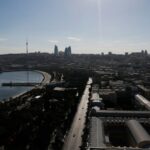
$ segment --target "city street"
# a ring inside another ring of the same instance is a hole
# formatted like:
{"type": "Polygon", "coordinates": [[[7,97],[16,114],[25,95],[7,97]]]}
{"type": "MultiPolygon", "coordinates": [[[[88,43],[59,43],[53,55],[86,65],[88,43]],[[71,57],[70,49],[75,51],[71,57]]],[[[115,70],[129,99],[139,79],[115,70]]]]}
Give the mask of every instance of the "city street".
{"type": "Polygon", "coordinates": [[[82,145],[82,138],[83,130],[85,126],[86,117],[87,107],[89,95],[89,89],[91,85],[90,84],[92,83],[92,79],[90,77],[89,79],[86,86],[82,97],[79,105],[75,116],[73,122],[71,126],[71,128],[66,138],[65,143],[63,149],[64,150],[79,150],[81,145],[82,145]]]}

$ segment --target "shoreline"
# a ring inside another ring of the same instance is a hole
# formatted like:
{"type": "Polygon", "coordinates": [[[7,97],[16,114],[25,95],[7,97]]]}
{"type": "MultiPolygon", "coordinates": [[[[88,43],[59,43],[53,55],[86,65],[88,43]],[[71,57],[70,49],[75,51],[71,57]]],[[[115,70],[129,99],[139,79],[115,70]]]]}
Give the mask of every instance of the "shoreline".
{"type": "MultiPolygon", "coordinates": [[[[28,70],[31,71],[36,72],[41,74],[43,77],[43,78],[40,83],[41,84],[37,84],[36,86],[31,87],[31,89],[26,91],[24,91],[20,93],[13,96],[11,96],[5,99],[6,100],[1,99],[0,101],[9,101],[11,97],[13,99],[14,99],[21,96],[34,89],[35,88],[36,88],[42,85],[43,84],[44,84],[48,83],[48,79],[50,83],[51,75],[48,73],[43,71],[37,70],[28,70]]],[[[15,72],[15,71],[5,71],[8,72],[15,72]]],[[[21,71],[25,71],[27,70],[23,70],[21,71]]],[[[17,72],[19,71],[16,71],[16,73],[17,72]]]]}
{"type": "Polygon", "coordinates": [[[35,70],[34,71],[39,73],[42,74],[43,78],[43,81],[42,79],[41,84],[45,84],[50,82],[51,78],[51,75],[48,73],[43,71],[35,70]]]}
{"type": "Polygon", "coordinates": [[[35,72],[40,73],[43,77],[42,81],[39,83],[42,83],[45,79],[45,75],[43,74],[47,73],[42,71],[36,70],[34,70],[35,72]]]}

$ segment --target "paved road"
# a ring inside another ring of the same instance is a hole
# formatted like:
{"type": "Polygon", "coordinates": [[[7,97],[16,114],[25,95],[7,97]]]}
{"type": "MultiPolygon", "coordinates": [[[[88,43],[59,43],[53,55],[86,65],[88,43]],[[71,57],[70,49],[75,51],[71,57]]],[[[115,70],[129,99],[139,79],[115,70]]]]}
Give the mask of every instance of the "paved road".
{"type": "Polygon", "coordinates": [[[63,147],[63,150],[80,150],[80,146],[82,145],[82,137],[81,137],[83,133],[83,130],[85,126],[86,117],[87,107],[89,95],[89,89],[91,85],[90,84],[92,83],[92,79],[90,77],[89,79],[86,86],[82,97],[75,116],[73,122],[71,126],[71,128],[66,138],[65,143],[63,147]]]}
{"type": "Polygon", "coordinates": [[[42,74],[44,78],[41,83],[43,85],[50,83],[51,77],[52,76],[48,73],[43,71],[36,71],[42,74]]]}

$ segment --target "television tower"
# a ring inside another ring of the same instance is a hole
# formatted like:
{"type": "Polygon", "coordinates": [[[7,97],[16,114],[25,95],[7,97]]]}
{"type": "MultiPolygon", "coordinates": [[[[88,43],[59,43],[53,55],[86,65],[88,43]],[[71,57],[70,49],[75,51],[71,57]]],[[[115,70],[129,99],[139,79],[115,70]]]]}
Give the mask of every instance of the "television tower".
{"type": "Polygon", "coordinates": [[[26,40],[26,52],[28,55],[28,40],[26,40]]]}
{"type": "Polygon", "coordinates": [[[27,84],[29,81],[29,73],[28,60],[28,40],[26,40],[26,50],[27,58],[26,56],[27,60],[27,84]]]}

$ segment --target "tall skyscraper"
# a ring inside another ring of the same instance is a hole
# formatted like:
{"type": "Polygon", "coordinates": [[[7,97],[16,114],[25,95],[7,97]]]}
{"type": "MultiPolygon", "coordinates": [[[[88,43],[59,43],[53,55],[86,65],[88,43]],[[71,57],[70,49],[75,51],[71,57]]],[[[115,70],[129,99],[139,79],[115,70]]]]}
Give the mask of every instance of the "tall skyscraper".
{"type": "Polygon", "coordinates": [[[54,55],[57,56],[59,55],[58,46],[56,44],[54,47],[54,55]]]}
{"type": "Polygon", "coordinates": [[[71,56],[71,46],[67,47],[65,49],[65,56],[71,56]]]}
{"type": "Polygon", "coordinates": [[[68,55],[71,56],[71,46],[69,46],[68,49],[68,55]]]}

